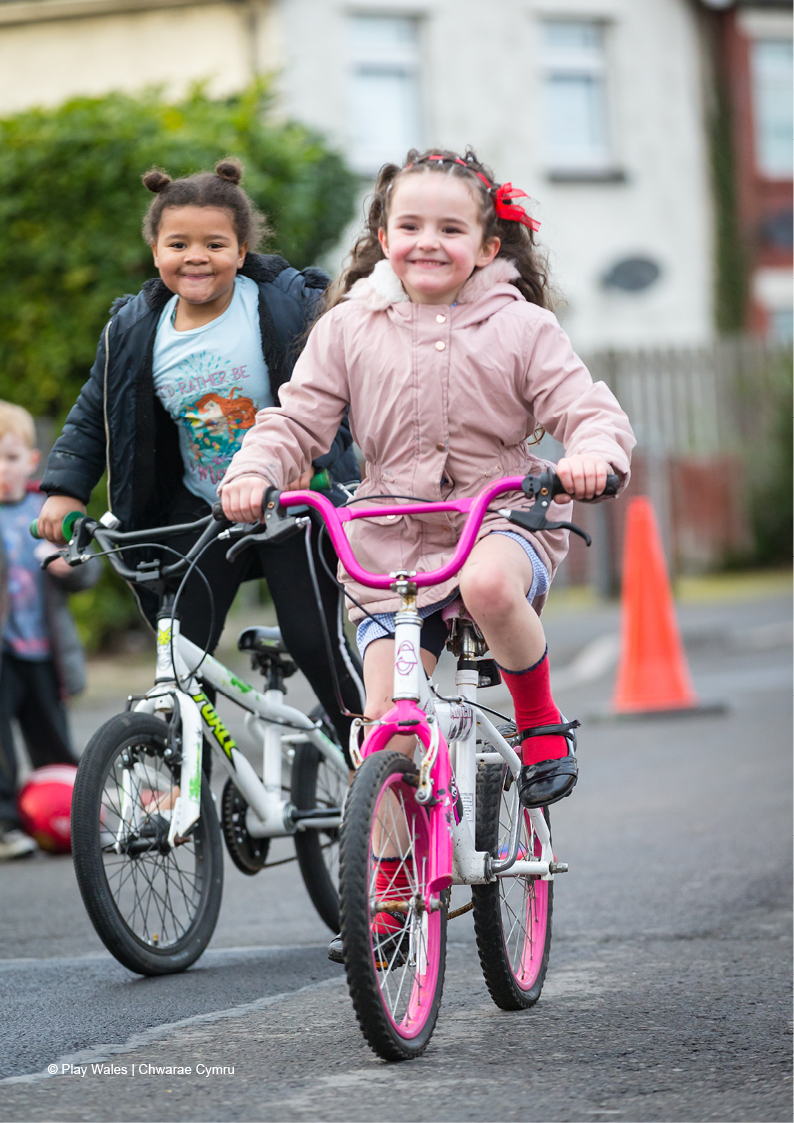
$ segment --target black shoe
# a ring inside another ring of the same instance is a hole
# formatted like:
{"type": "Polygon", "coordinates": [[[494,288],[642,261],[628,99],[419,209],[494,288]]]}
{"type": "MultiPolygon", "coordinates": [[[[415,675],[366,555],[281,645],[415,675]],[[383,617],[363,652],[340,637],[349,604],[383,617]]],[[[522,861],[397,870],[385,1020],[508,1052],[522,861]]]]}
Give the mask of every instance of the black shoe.
{"type": "Polygon", "coordinates": [[[330,961],[344,965],[344,951],[341,934],[338,934],[331,942],[328,947],[328,958],[330,961]]]}
{"type": "Polygon", "coordinates": [[[523,731],[516,737],[522,741],[528,737],[559,734],[565,736],[569,743],[568,755],[564,758],[542,761],[522,768],[518,782],[518,794],[522,805],[528,808],[535,808],[549,806],[570,794],[578,779],[578,767],[575,754],[576,738],[574,731],[579,725],[577,721],[539,727],[523,731]]]}
{"type": "Polygon", "coordinates": [[[374,941],[374,950],[375,964],[377,971],[403,966],[406,961],[406,954],[408,950],[409,934],[407,929],[403,928],[390,934],[382,933],[373,933],[373,937],[377,937],[374,941]]]}
{"type": "MultiPolygon", "coordinates": [[[[405,962],[404,948],[406,943],[407,932],[401,930],[393,934],[379,936],[375,947],[376,959],[376,969],[381,970],[388,966],[393,967],[402,966],[405,962]]],[[[344,965],[344,950],[341,933],[331,941],[328,947],[328,960],[344,965]]]]}

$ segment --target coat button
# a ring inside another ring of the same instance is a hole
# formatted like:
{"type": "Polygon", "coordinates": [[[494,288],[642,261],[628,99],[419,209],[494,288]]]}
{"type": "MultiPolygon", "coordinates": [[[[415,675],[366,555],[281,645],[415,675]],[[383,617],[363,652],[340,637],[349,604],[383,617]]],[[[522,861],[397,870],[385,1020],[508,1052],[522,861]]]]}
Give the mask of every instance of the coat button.
{"type": "Polygon", "coordinates": [[[437,351],[442,351],[445,349],[446,345],[444,341],[439,340],[435,343],[435,347],[437,351]]]}
{"type": "Polygon", "coordinates": [[[440,324],[446,322],[446,316],[443,314],[438,314],[436,317],[436,322],[440,324]]]}
{"type": "Polygon", "coordinates": [[[437,451],[442,452],[446,451],[446,445],[442,442],[437,442],[436,447],[437,451]]]}

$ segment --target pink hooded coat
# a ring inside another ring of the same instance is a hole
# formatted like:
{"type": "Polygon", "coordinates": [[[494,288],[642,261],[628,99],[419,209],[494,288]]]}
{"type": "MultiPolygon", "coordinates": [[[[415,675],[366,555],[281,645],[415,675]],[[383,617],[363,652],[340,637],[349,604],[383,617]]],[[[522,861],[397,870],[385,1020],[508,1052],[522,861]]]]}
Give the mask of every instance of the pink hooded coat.
{"type": "MultiPolygon", "coordinates": [[[[345,300],[322,317],[312,331],[290,381],[279,389],[281,405],[259,411],[220,487],[243,475],[261,475],[279,488],[298,477],[313,460],[328,450],[348,404],[352,433],[365,458],[368,472],[356,495],[405,495],[437,501],[475,495],[497,478],[540,470],[545,464],[527,444],[539,423],[572,454],[600,455],[627,484],[634,437],[627,417],[604,382],[594,383],[553,314],[527,301],[510,281],[519,275],[514,264],[499,257],[464,284],[454,307],[411,303],[387,260],[380,261],[370,276],[356,282],[345,300]]],[[[435,569],[450,558],[466,516],[442,513],[400,518],[392,516],[346,524],[351,544],[360,563],[373,572],[435,569]]],[[[567,551],[568,531],[523,532],[494,513],[485,518],[480,535],[507,528],[530,540],[552,575],[567,551]]],[[[372,612],[395,611],[400,603],[393,594],[361,587],[340,569],[340,577],[352,595],[372,612]]],[[[438,602],[456,586],[455,580],[419,591],[419,606],[438,602]]],[[[501,496],[499,506],[532,506],[522,493],[501,496]]],[[[569,518],[570,506],[553,505],[550,518],[569,518]]],[[[353,608],[350,619],[361,619],[363,613],[353,608]]]]}

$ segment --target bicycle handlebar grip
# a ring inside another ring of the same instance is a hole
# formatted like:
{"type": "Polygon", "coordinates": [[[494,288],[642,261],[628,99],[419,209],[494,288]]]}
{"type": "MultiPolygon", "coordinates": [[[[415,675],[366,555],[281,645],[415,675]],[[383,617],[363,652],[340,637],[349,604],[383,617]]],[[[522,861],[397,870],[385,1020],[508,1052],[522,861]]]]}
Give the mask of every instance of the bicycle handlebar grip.
{"type": "MultiPolygon", "coordinates": [[[[84,516],[84,512],[76,510],[68,513],[64,518],[62,524],[62,534],[65,541],[68,542],[72,539],[72,532],[76,521],[84,516]]],[[[31,521],[30,528],[30,533],[33,538],[39,540],[41,537],[38,532],[38,519],[31,521]]]]}
{"type": "Polygon", "coordinates": [[[77,520],[85,516],[83,511],[72,511],[65,516],[62,523],[62,532],[64,539],[68,542],[72,539],[74,526],[77,520]]]}
{"type": "Polygon", "coordinates": [[[607,496],[613,496],[617,495],[620,483],[620,479],[618,475],[609,473],[607,477],[605,488],[601,494],[607,496]]]}
{"type": "Polygon", "coordinates": [[[313,475],[309,486],[311,491],[331,491],[332,483],[329,473],[327,469],[322,469],[313,475]]]}
{"type": "MultiPolygon", "coordinates": [[[[594,497],[594,500],[584,500],[584,502],[591,502],[604,496],[613,497],[617,495],[620,483],[619,475],[611,473],[607,475],[605,487],[601,493],[594,497]]],[[[552,495],[554,496],[565,493],[565,489],[555,473],[552,489],[552,495]]]]}
{"type": "Polygon", "coordinates": [[[222,503],[219,499],[212,504],[211,511],[214,519],[219,522],[228,522],[224,513],[222,503]]]}

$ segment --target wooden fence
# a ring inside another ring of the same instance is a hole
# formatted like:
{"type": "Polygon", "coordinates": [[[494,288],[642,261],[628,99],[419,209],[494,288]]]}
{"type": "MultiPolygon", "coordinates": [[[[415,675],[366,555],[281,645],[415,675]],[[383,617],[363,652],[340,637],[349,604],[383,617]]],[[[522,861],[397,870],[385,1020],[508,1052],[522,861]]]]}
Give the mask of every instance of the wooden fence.
{"type": "MultiPolygon", "coordinates": [[[[630,417],[638,441],[633,463],[633,478],[628,494],[648,494],[654,502],[670,564],[675,572],[699,571],[721,564],[727,557],[753,554],[753,529],[748,507],[752,492],[746,467],[762,472],[779,446],[783,413],[791,420],[792,366],[791,348],[772,347],[754,338],[736,337],[703,348],[601,352],[585,357],[594,379],[606,381],[630,417]]],[[[577,506],[577,517],[609,542],[586,554],[576,543],[572,547],[567,580],[592,582],[604,592],[613,591],[618,583],[624,502],[611,511],[577,506]]]]}

